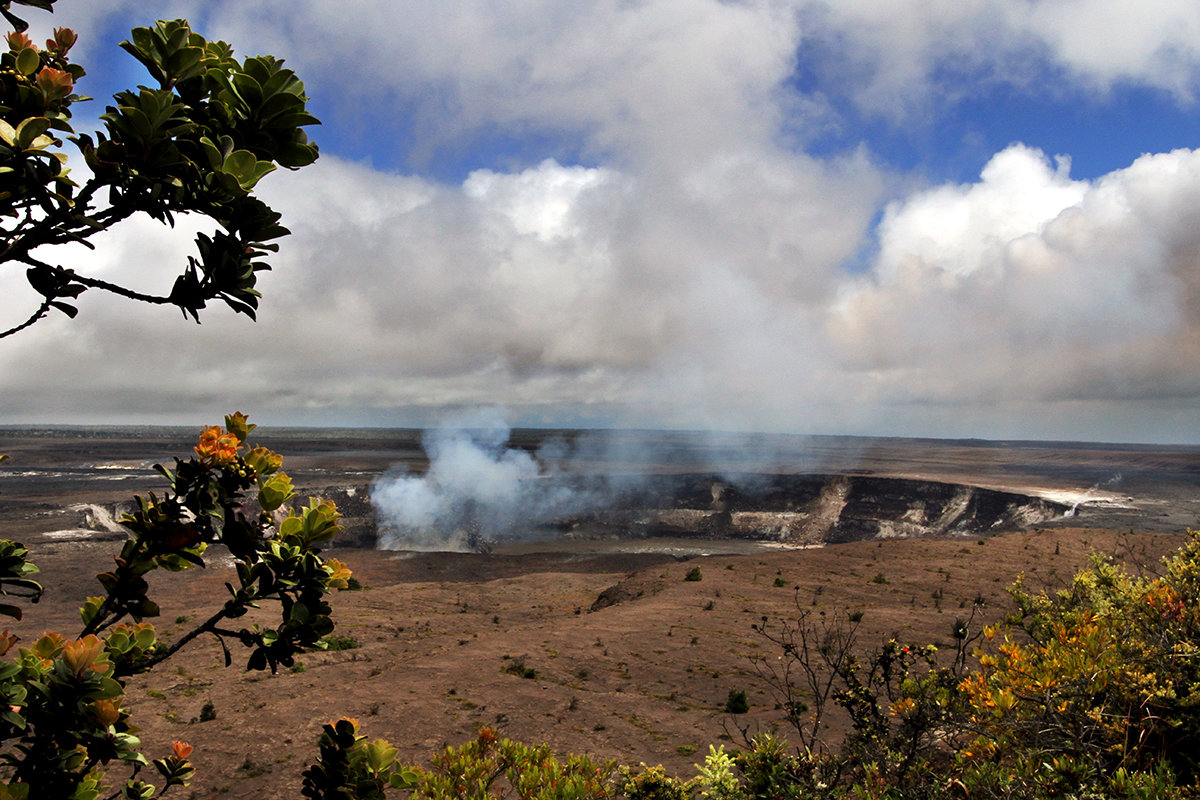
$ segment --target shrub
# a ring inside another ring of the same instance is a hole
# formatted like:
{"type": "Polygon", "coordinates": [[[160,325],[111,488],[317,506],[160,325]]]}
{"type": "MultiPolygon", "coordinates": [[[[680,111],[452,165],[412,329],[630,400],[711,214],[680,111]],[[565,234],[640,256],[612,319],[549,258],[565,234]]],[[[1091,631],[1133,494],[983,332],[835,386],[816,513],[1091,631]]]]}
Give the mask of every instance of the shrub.
{"type": "Polygon", "coordinates": [[[981,669],[962,685],[971,705],[967,724],[980,733],[961,752],[961,768],[969,779],[988,788],[1002,783],[1050,793],[1073,783],[1107,793],[1148,779],[1158,785],[1170,774],[1178,785],[1193,785],[1200,777],[1200,720],[1194,710],[1200,702],[1200,534],[1191,531],[1186,545],[1165,560],[1162,576],[1151,580],[1133,577],[1107,559],[1094,554],[1090,566],[1076,575],[1070,587],[1053,595],[1027,593],[1019,582],[1011,591],[1017,609],[1004,625],[987,629],[992,644],[981,658],[981,669]],[[987,763],[1003,765],[1007,773],[1001,782],[987,763]],[[1054,759],[1034,759],[1037,752],[1053,753],[1054,759]]]}
{"type": "Polygon", "coordinates": [[[510,659],[506,665],[502,668],[502,672],[527,679],[536,679],[538,674],[536,669],[526,665],[525,656],[510,659]]]}
{"type": "Polygon", "coordinates": [[[825,786],[814,781],[811,760],[789,753],[786,741],[762,732],[751,740],[749,750],[737,753],[733,760],[744,777],[742,782],[746,798],[771,798],[781,800],[790,800],[808,797],[825,786]]]}
{"type": "Polygon", "coordinates": [[[736,759],[749,797],[806,797],[816,791],[860,798],[1005,797],[1181,798],[1194,796],[1200,780],[1200,688],[1200,534],[1190,532],[1187,544],[1166,559],[1160,578],[1137,578],[1097,554],[1066,590],[1052,594],[1027,592],[1019,580],[1010,591],[1016,608],[1004,623],[973,632],[974,613],[951,626],[951,651],[941,654],[933,645],[903,646],[893,639],[864,657],[855,648],[857,621],[825,623],[802,609],[798,621],[755,627],[782,651],[777,659],[760,659],[758,666],[802,744],[794,754],[772,737],[755,737],[736,759]],[[822,729],[831,702],[849,715],[851,730],[836,748],[825,741],[822,729]],[[983,637],[977,668],[969,668],[969,650],[983,637]]]}
{"type": "Polygon", "coordinates": [[[217,716],[214,703],[210,700],[207,700],[203,705],[199,714],[198,721],[203,722],[210,721],[216,719],[217,716]]]}
{"type": "Polygon", "coordinates": [[[667,774],[661,765],[651,766],[641,763],[638,768],[621,767],[619,787],[629,800],[690,800],[694,781],[683,781],[667,774]]]}
{"type": "MultiPolygon", "coordinates": [[[[230,640],[249,648],[249,670],[293,665],[295,655],[312,648],[334,628],[326,594],[345,585],[349,572],[339,561],[321,558],[319,547],[340,531],[336,507],[315,500],[275,522],[294,495],[280,457],[265,448],[248,448],[246,441],[253,427],[240,412],[226,417],[225,428],[205,428],[189,461],[176,460],[174,470],[155,466],[170,484],[164,497],[137,498],[137,509],[119,521],[130,532],[111,570],[97,575],[105,594],[87,599],[80,611],[84,626],[75,640],[49,631],[0,665],[0,733],[6,756],[0,768],[0,797],[93,798],[106,793],[104,769],[123,764],[133,772],[112,796],[148,798],[156,789],[138,776],[148,764],[123,704],[125,679],[162,663],[201,634],[211,634],[222,644],[227,664],[231,662],[230,640]],[[236,562],[236,578],[229,583],[231,597],[212,615],[168,646],[159,642],[152,624],[143,620],[160,615],[144,576],[158,568],[179,571],[205,565],[204,554],[210,542],[226,545],[236,562]],[[278,603],[282,614],[278,626],[226,627],[263,603],[278,603]]],[[[37,572],[20,545],[0,541],[0,594],[35,597],[42,589],[27,576],[37,572]]],[[[168,756],[151,762],[167,786],[186,784],[193,775],[187,743],[177,742],[168,756]]],[[[0,655],[10,653],[18,637],[7,631],[0,632],[0,655]]],[[[0,605],[0,612],[19,618],[20,608],[0,605]]]]}
{"type": "Polygon", "coordinates": [[[330,651],[339,651],[356,649],[360,647],[359,641],[354,637],[350,635],[328,635],[321,638],[318,643],[318,648],[330,651]]]}
{"type": "Polygon", "coordinates": [[[432,759],[428,768],[401,764],[395,760],[396,749],[382,740],[368,742],[354,721],[345,719],[326,725],[320,740],[320,759],[304,773],[303,796],[312,800],[345,800],[349,798],[383,798],[386,788],[408,789],[412,800],[497,800],[501,798],[538,798],[542,800],[607,800],[610,796],[614,763],[570,754],[564,759],[556,758],[545,745],[531,746],[499,737],[489,728],[481,729],[476,739],[458,747],[448,747],[432,759]]]}
{"type": "Polygon", "coordinates": [[[700,797],[706,800],[747,800],[747,796],[741,787],[737,777],[732,773],[736,761],[724,751],[724,747],[715,747],[711,745],[703,766],[695,765],[699,773],[697,778],[700,789],[700,797]]]}
{"type": "Polygon", "coordinates": [[[700,569],[698,566],[694,566],[685,574],[685,581],[694,582],[702,580],[702,574],[700,569]]]}
{"type": "Polygon", "coordinates": [[[730,690],[724,705],[724,712],[732,714],[744,714],[749,711],[749,707],[747,695],[745,691],[737,690],[730,690]]]}

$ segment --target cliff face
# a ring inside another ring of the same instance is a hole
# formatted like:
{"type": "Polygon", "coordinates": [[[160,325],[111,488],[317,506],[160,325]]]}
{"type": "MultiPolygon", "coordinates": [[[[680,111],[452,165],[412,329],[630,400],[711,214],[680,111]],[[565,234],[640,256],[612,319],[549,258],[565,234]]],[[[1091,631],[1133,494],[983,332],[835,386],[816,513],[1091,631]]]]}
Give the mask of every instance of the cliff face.
{"type": "MultiPolygon", "coordinates": [[[[575,541],[670,538],[731,539],[771,542],[795,546],[892,538],[987,534],[1023,528],[1065,515],[1071,507],[1034,496],[955,483],[855,475],[738,475],[718,477],[709,474],[653,475],[615,493],[608,507],[501,534],[499,538],[530,539],[563,538],[575,541]]],[[[310,492],[335,501],[341,511],[344,532],[337,541],[339,547],[370,548],[377,546],[379,523],[370,502],[370,486],[326,486],[310,492]]],[[[73,533],[80,538],[121,537],[124,531],[111,522],[129,507],[128,502],[109,506],[74,506],[73,533]]],[[[488,549],[486,537],[476,537],[475,549],[488,549]]]]}
{"type": "Polygon", "coordinates": [[[720,477],[695,474],[650,477],[636,488],[623,491],[608,509],[559,520],[552,526],[560,536],[577,540],[668,537],[675,538],[743,539],[781,543],[796,546],[890,538],[986,534],[1023,528],[1065,515],[1070,510],[1067,505],[1024,494],[944,482],[852,475],[737,475],[720,477]]]}
{"type": "Polygon", "coordinates": [[[702,476],[680,476],[678,490],[670,495],[651,498],[667,502],[642,507],[647,536],[700,536],[746,538],[798,545],[906,537],[983,534],[1022,528],[1064,515],[1070,507],[1028,495],[959,484],[868,476],[826,475],[753,475],[719,479],[702,476]]]}

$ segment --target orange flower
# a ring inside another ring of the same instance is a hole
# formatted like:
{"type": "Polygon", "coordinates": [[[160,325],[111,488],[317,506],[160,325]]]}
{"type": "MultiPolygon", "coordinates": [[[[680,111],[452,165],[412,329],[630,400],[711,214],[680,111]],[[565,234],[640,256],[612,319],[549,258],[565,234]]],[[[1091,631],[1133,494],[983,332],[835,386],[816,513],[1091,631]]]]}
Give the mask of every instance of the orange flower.
{"type": "Polygon", "coordinates": [[[187,759],[189,755],[193,752],[194,748],[186,742],[176,741],[173,744],[173,754],[175,758],[181,761],[187,759]]]}
{"type": "Polygon", "coordinates": [[[28,48],[37,49],[32,40],[25,34],[21,32],[13,31],[6,34],[6,40],[12,52],[19,52],[24,49],[28,48]]]}
{"type": "Polygon", "coordinates": [[[113,724],[118,721],[120,714],[118,700],[108,699],[96,701],[93,705],[95,712],[96,718],[102,725],[106,727],[113,724]]]}
{"type": "Polygon", "coordinates": [[[107,672],[108,665],[103,661],[103,644],[94,634],[90,634],[84,638],[64,644],[62,651],[62,658],[71,669],[77,679],[82,677],[86,671],[107,672]]]}
{"type": "Polygon", "coordinates": [[[54,38],[48,39],[46,43],[47,49],[55,52],[61,56],[65,56],[78,39],[77,35],[71,28],[59,27],[54,29],[54,38]]]}
{"type": "Polygon", "coordinates": [[[68,72],[47,66],[38,71],[36,80],[39,87],[48,102],[60,100],[68,96],[73,90],[73,78],[68,72]]]}
{"type": "Polygon", "coordinates": [[[197,456],[203,463],[218,466],[223,466],[233,463],[237,458],[237,452],[241,446],[236,436],[227,432],[217,426],[208,426],[202,431],[198,443],[194,449],[197,456]]]}

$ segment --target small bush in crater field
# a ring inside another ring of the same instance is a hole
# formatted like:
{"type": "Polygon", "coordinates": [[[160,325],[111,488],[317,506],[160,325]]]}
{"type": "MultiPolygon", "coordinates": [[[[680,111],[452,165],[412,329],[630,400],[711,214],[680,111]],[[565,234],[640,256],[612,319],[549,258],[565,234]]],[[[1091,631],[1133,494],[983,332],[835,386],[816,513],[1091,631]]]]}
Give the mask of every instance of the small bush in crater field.
{"type": "Polygon", "coordinates": [[[685,581],[695,582],[702,580],[702,574],[699,567],[695,566],[688,571],[685,577],[685,581]]]}
{"type": "Polygon", "coordinates": [[[786,584],[785,580],[781,577],[776,577],[773,582],[774,587],[779,588],[785,586],[786,584]]]}
{"type": "Polygon", "coordinates": [[[204,722],[214,720],[217,716],[214,703],[211,700],[207,700],[202,707],[198,718],[200,722],[204,722]]]}
{"type": "Polygon", "coordinates": [[[724,709],[726,713],[735,714],[743,714],[748,712],[749,708],[748,699],[745,691],[737,690],[730,690],[728,694],[724,709]]]}
{"type": "Polygon", "coordinates": [[[321,638],[320,642],[324,644],[327,651],[339,651],[357,649],[361,645],[355,637],[348,635],[328,635],[321,638]]]}
{"type": "Polygon", "coordinates": [[[536,669],[526,665],[525,656],[513,658],[502,668],[502,672],[520,677],[526,679],[535,679],[538,673],[536,669]]]}

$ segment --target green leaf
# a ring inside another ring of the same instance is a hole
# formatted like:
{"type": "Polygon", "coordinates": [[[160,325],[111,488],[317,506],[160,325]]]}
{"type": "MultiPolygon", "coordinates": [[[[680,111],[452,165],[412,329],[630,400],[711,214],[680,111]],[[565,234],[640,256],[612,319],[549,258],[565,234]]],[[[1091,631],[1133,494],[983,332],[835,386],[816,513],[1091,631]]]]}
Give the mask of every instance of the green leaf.
{"type": "Polygon", "coordinates": [[[367,743],[364,749],[367,763],[375,773],[381,773],[395,762],[398,749],[385,740],[379,739],[367,743]]]}
{"type": "Polygon", "coordinates": [[[17,127],[15,141],[17,147],[27,148],[39,137],[43,135],[50,127],[50,120],[41,116],[24,119],[17,127]]]}
{"type": "Polygon", "coordinates": [[[390,787],[398,789],[411,789],[416,787],[420,778],[420,773],[410,767],[405,767],[391,773],[388,779],[390,787]]]}
{"type": "Polygon", "coordinates": [[[18,713],[6,708],[0,711],[0,719],[18,729],[24,730],[26,726],[26,721],[24,717],[18,713]]]}
{"type": "Polygon", "coordinates": [[[278,473],[262,485],[259,491],[258,500],[264,511],[273,512],[294,496],[292,481],[285,473],[278,473]]]}
{"type": "Polygon", "coordinates": [[[40,57],[37,51],[30,47],[26,47],[19,52],[16,58],[16,65],[18,72],[24,75],[30,76],[37,72],[41,63],[40,57]]]}
{"type": "Polygon", "coordinates": [[[252,110],[263,104],[263,89],[259,82],[252,76],[243,72],[237,72],[232,75],[232,84],[238,95],[252,110]]]}

